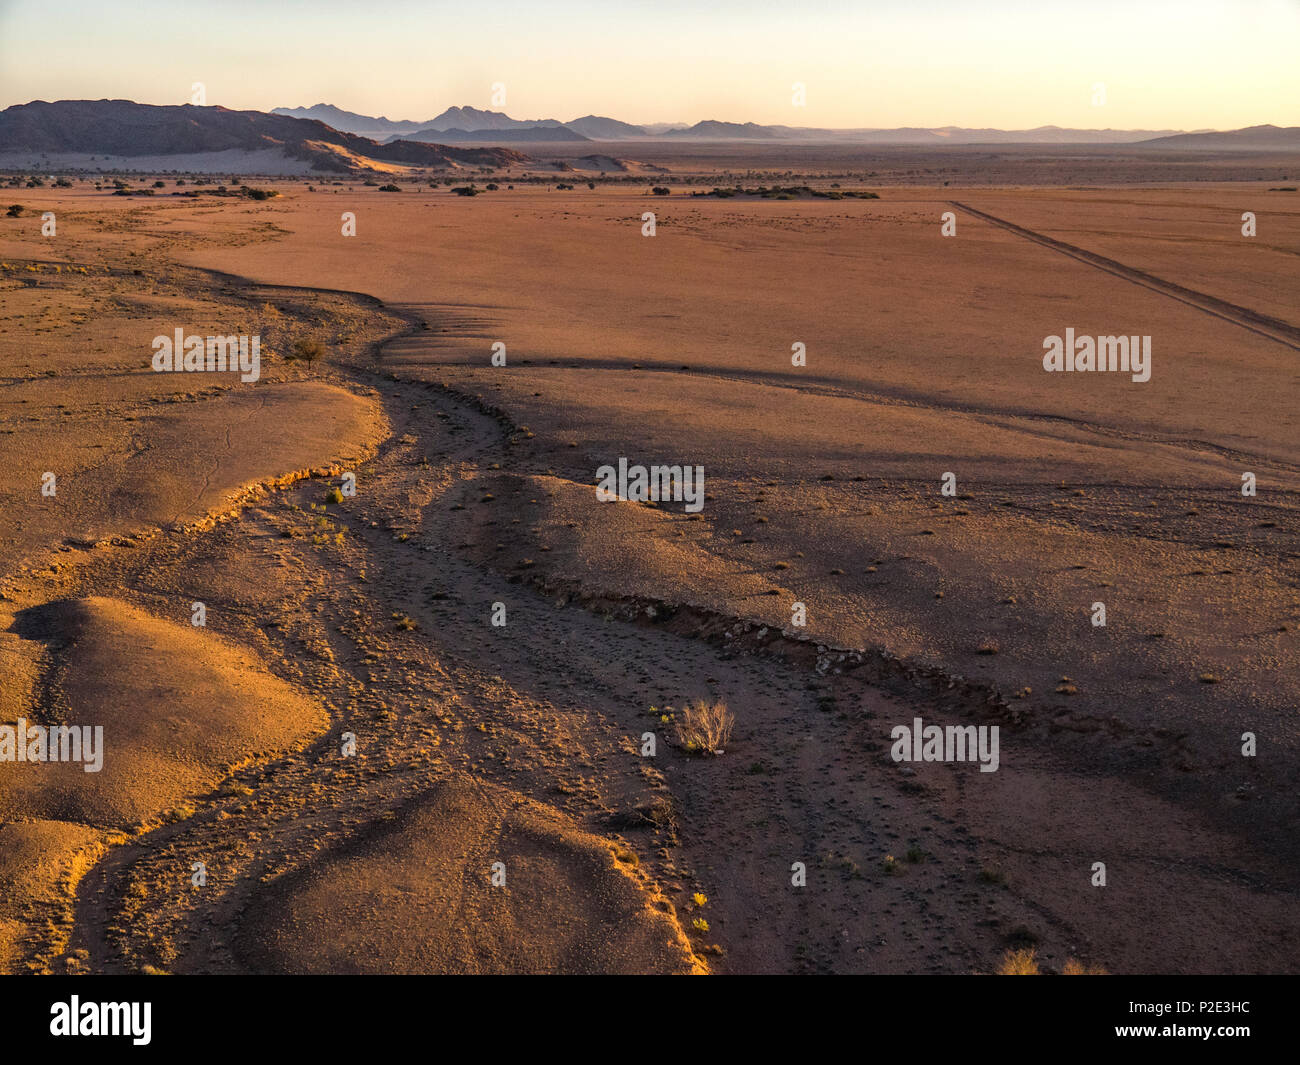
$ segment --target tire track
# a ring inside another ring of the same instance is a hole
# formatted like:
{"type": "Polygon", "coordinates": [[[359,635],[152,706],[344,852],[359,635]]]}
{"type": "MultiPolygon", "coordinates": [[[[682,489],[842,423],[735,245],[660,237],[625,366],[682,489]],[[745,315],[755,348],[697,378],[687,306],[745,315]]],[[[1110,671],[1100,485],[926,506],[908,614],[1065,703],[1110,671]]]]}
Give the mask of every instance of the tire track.
{"type": "Polygon", "coordinates": [[[1203,312],[1241,327],[1300,352],[1300,328],[1290,323],[1166,280],[1149,273],[985,213],[959,201],[948,201],[950,205],[982,220],[1110,274],[1169,297],[1203,312]]]}

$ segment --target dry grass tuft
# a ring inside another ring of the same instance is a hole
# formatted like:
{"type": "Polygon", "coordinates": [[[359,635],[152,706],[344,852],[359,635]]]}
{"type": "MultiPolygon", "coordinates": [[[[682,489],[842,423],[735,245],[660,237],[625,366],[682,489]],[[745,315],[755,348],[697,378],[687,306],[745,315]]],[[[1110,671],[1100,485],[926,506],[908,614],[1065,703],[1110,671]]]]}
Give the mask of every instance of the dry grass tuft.
{"type": "Polygon", "coordinates": [[[699,700],[683,709],[677,724],[678,739],[687,750],[693,753],[722,754],[729,741],[734,724],[734,717],[722,701],[709,702],[704,700],[699,700]]]}
{"type": "Polygon", "coordinates": [[[1040,975],[1035,948],[1023,948],[1007,951],[1002,960],[997,971],[997,975],[1040,975]]]}
{"type": "MultiPolygon", "coordinates": [[[[997,970],[997,975],[1041,975],[1034,947],[1007,950],[997,970]]],[[[1108,975],[1107,971],[1099,966],[1087,965],[1073,958],[1068,958],[1061,970],[1061,975],[1108,975]]]]}

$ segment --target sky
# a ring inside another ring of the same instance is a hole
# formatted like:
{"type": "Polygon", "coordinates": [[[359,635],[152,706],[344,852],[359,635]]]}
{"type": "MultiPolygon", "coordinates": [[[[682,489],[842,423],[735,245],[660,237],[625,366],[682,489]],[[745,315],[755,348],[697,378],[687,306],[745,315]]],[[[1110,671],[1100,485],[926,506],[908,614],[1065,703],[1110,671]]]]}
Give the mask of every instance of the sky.
{"type": "Polygon", "coordinates": [[[502,110],[516,118],[569,120],[592,112],[638,123],[720,120],[838,128],[954,125],[1019,129],[1043,125],[1127,129],[1227,129],[1259,124],[1300,125],[1300,0],[629,0],[501,0],[368,0],[217,0],[199,3],[182,0],[0,0],[0,107],[33,100],[122,98],[157,104],[191,103],[194,83],[203,83],[205,103],[258,111],[326,102],[359,113],[422,121],[455,104],[502,110]]]}

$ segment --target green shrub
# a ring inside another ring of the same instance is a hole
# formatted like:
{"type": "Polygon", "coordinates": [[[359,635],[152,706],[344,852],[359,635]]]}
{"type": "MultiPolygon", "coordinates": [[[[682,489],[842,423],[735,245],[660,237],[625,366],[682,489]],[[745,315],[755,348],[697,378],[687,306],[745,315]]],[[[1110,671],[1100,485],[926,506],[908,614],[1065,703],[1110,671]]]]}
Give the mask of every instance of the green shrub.
{"type": "Polygon", "coordinates": [[[314,338],[300,338],[294,342],[293,349],[294,356],[312,364],[325,353],[324,345],[318,340],[314,338]]]}

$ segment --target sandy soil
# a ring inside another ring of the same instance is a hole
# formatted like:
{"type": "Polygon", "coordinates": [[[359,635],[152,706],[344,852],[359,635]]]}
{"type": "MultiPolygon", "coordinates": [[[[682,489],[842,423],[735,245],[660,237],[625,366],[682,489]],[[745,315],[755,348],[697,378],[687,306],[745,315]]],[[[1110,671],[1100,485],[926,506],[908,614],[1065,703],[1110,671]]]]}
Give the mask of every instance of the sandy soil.
{"type": "Polygon", "coordinates": [[[462,971],[989,972],[1009,946],[1034,945],[1049,972],[1074,957],[1112,972],[1296,971],[1297,572],[1296,340],[1300,202],[1255,183],[1145,189],[878,187],[879,201],[718,200],[619,187],[506,189],[476,197],[288,184],[268,203],[112,199],[89,190],[13,190],[26,215],[1,221],[0,456],[9,464],[2,543],[4,720],[95,721],[130,740],[100,775],[0,764],[0,885],[0,964],[30,971],[462,971]],[[150,372],[150,339],[175,328],[263,336],[263,379],[150,372]],[[596,468],[619,460],[703,465],[703,510],[595,501],[596,468]],[[914,719],[1000,726],[1001,768],[893,761],[889,731],[914,719]],[[1043,373],[1042,341],[1065,331],[1151,335],[1153,376],[1043,373]],[[725,755],[702,759],[672,743],[674,716],[696,697],[724,698],[738,721],[725,755]],[[327,346],[319,363],[288,358],[304,337],[327,346]],[[40,239],[38,213],[53,209],[60,237],[40,239]],[[1259,236],[1240,236],[1242,211],[1257,212],[1259,236]],[[357,237],[340,236],[340,212],[356,212],[357,237]],[[58,496],[40,495],[42,472],[58,472],[58,496]],[[207,604],[206,628],[190,625],[193,601],[207,604]],[[956,213],[957,236],[940,236],[942,212],[956,213]],[[354,472],[356,496],[332,494],[354,472]]]}

